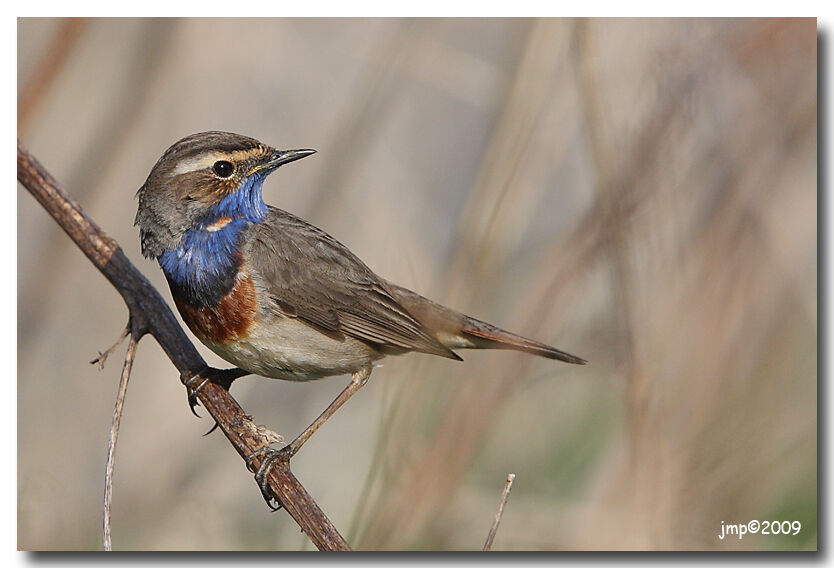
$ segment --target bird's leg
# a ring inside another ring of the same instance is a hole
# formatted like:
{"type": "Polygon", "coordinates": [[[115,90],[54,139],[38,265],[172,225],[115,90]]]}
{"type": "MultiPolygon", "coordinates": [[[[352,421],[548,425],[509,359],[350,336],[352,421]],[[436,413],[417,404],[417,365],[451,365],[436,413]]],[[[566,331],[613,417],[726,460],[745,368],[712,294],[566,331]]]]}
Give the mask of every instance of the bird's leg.
{"type": "Polygon", "coordinates": [[[371,373],[371,366],[362,368],[353,374],[351,380],[345,388],[328,407],[324,410],[320,416],[286,447],[281,450],[285,455],[285,459],[289,459],[294,456],[306,441],[350,398],[363,386],[366,384],[371,373]]]}
{"type": "Polygon", "coordinates": [[[268,475],[276,463],[289,461],[309,438],[349,399],[363,386],[367,383],[371,373],[371,367],[367,366],[360,369],[353,374],[350,382],[329,406],[323,411],[319,417],[288,445],[278,450],[273,449],[266,446],[255,452],[246,458],[247,466],[253,471],[252,460],[257,457],[264,456],[259,468],[255,474],[255,478],[268,505],[276,511],[280,506],[280,502],[277,508],[272,506],[271,502],[274,498],[268,486],[268,475]]]}

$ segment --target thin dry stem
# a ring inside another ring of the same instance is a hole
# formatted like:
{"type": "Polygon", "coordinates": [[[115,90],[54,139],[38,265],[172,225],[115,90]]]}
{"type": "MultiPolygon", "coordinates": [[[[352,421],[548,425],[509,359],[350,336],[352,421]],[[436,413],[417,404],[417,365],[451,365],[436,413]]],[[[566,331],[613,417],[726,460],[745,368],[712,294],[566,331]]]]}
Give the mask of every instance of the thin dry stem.
{"type": "MultiPolygon", "coordinates": [[[[127,348],[116,400],[109,440],[105,476],[105,488],[103,508],[103,545],[105,551],[112,551],[111,530],[111,519],[112,487],[115,462],[116,447],[121,419],[123,412],[125,398],[138,342],[135,337],[131,335],[127,348]]],[[[129,334],[129,327],[128,327],[125,335],[129,334]]],[[[117,344],[124,338],[124,334],[117,344]]],[[[108,353],[114,349],[110,348],[108,353]]]]}
{"type": "Polygon", "coordinates": [[[501,520],[503,515],[504,508],[515,477],[515,473],[509,473],[507,477],[505,486],[503,490],[495,516],[487,538],[482,551],[490,551],[501,520]]]}

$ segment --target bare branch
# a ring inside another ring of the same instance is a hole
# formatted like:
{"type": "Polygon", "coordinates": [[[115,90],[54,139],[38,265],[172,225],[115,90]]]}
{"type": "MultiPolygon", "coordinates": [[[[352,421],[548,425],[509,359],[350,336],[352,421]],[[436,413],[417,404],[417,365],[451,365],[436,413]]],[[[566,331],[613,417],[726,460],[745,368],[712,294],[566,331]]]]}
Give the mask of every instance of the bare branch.
{"type": "Polygon", "coordinates": [[[502,493],[497,511],[484,546],[482,551],[490,551],[500,522],[503,515],[504,508],[515,477],[515,473],[509,473],[507,477],[506,483],[502,493]]]}
{"type": "MultiPolygon", "coordinates": [[[[122,296],[130,312],[131,335],[138,340],[145,333],[152,334],[178,370],[182,381],[193,379],[197,375],[205,377],[222,376],[223,372],[209,367],[179,325],[170,309],[158,292],[132,264],[115,241],[97,226],[34,157],[18,143],[18,179],[50,214],[122,296]]],[[[349,550],[349,546],[291,471],[288,463],[282,462],[273,467],[269,476],[269,486],[288,512],[318,548],[324,550],[349,550]]],[[[258,429],[226,389],[212,381],[199,390],[198,398],[242,458],[253,455],[265,445],[264,437],[258,434],[258,429]]],[[[255,459],[252,464],[256,468],[260,466],[260,459],[255,459]]]]}

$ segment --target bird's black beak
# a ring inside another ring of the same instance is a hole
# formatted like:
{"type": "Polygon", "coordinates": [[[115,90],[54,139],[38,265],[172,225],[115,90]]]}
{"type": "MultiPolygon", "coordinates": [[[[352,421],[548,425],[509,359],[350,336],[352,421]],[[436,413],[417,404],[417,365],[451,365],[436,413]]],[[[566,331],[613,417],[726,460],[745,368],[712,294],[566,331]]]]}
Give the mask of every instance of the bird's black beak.
{"type": "Polygon", "coordinates": [[[310,149],[296,149],[294,150],[276,151],[273,157],[268,164],[269,167],[277,167],[300,159],[316,153],[316,150],[310,149]]]}
{"type": "Polygon", "coordinates": [[[278,150],[272,155],[268,161],[257,166],[246,174],[251,175],[259,171],[266,170],[271,171],[282,165],[298,160],[316,153],[316,150],[310,149],[296,149],[292,150],[278,150]]]}

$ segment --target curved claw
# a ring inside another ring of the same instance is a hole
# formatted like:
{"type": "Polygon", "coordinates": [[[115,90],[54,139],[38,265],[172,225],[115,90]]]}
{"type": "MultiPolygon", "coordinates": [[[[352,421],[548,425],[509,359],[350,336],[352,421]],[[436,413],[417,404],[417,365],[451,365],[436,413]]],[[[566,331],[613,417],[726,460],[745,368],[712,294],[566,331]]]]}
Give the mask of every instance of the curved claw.
{"type": "Polygon", "coordinates": [[[181,376],[181,381],[186,387],[189,407],[192,413],[199,418],[199,414],[195,410],[195,408],[199,403],[194,389],[192,389],[192,384],[196,379],[200,377],[200,371],[184,371],[181,376]]]}
{"type": "Polygon", "coordinates": [[[272,512],[280,511],[283,507],[282,503],[270,492],[272,491],[266,492],[262,491],[262,495],[267,505],[272,512]],[[271,504],[273,500],[277,504],[275,505],[271,504]]]}
{"type": "Polygon", "coordinates": [[[190,410],[195,417],[201,418],[201,416],[196,412],[195,407],[199,405],[199,402],[196,396],[192,393],[188,393],[188,401],[190,410]]]}
{"type": "Polygon", "coordinates": [[[247,468],[254,473],[255,481],[257,482],[267,506],[273,511],[279,511],[283,506],[279,499],[272,490],[269,485],[269,474],[276,464],[286,459],[286,453],[283,448],[278,450],[267,447],[262,447],[261,449],[246,457],[246,462],[247,468]],[[254,471],[253,459],[261,455],[265,456],[258,469],[254,471]],[[278,506],[272,504],[274,501],[278,506]]]}
{"type": "Polygon", "coordinates": [[[201,373],[196,373],[183,382],[187,389],[188,401],[191,412],[196,416],[201,417],[196,413],[195,408],[199,403],[197,396],[202,389],[211,381],[211,377],[202,377],[201,373]],[[193,388],[193,384],[197,379],[202,379],[199,385],[193,388]]]}

